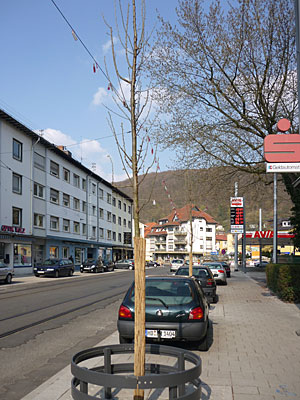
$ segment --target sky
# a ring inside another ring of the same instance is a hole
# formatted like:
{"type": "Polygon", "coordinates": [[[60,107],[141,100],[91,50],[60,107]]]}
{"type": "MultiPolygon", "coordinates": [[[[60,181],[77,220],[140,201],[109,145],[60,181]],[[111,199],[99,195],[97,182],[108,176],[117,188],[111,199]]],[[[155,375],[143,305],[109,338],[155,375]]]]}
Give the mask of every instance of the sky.
{"type": "MultiPolygon", "coordinates": [[[[114,138],[108,123],[107,107],[113,106],[108,80],[98,67],[94,73],[94,62],[79,40],[74,39],[71,29],[51,0],[11,0],[0,2],[0,47],[1,51],[0,74],[0,108],[28,127],[56,145],[65,145],[72,153],[73,157],[108,181],[119,181],[127,178],[123,168],[114,138]]],[[[105,71],[104,58],[110,56],[111,50],[108,28],[103,20],[103,16],[108,23],[115,27],[114,0],[54,0],[56,4],[99,65],[105,71]]],[[[146,0],[146,24],[149,32],[157,23],[157,13],[170,20],[175,21],[177,0],[146,0]]],[[[160,171],[174,168],[176,154],[158,149],[156,156],[160,171]]],[[[124,65],[124,53],[116,40],[116,51],[120,66],[124,65]]],[[[115,123],[116,132],[121,132],[118,119],[115,123]]],[[[150,151],[154,146],[154,142],[150,136],[150,151]]],[[[108,61],[109,72],[113,73],[111,65],[108,61]]]]}

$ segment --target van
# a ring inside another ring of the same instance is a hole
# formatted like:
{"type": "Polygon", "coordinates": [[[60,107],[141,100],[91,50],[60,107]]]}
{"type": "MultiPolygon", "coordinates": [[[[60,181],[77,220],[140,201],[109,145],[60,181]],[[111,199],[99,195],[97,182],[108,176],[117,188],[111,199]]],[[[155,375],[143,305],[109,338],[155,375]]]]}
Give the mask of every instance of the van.
{"type": "Polygon", "coordinates": [[[4,281],[6,283],[10,284],[14,275],[14,269],[5,263],[1,261],[0,262],[0,281],[4,281]]]}

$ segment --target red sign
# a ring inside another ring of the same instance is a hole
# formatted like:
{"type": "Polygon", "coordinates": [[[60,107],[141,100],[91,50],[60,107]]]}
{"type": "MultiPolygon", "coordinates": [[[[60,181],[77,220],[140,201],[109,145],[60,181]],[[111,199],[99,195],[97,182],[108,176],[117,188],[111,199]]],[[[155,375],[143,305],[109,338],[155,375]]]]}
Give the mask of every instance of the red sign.
{"type": "Polygon", "coordinates": [[[265,160],[270,163],[293,162],[300,162],[300,134],[271,134],[266,136],[264,140],[264,152],[265,160]]]}
{"type": "Polygon", "coordinates": [[[12,226],[2,225],[1,227],[1,231],[3,232],[20,233],[25,233],[25,228],[18,227],[12,226]]]}
{"type": "MultiPolygon", "coordinates": [[[[273,238],[274,236],[274,231],[270,230],[266,231],[260,231],[250,232],[246,233],[246,237],[249,238],[273,238]]],[[[283,232],[278,232],[277,237],[280,238],[294,238],[295,236],[295,234],[283,232]]]]}

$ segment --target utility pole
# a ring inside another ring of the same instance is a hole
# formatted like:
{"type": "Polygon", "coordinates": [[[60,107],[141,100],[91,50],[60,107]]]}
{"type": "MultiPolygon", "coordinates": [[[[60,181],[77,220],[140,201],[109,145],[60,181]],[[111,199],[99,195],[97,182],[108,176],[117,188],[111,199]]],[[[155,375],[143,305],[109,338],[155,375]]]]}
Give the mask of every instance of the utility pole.
{"type": "MultiPolygon", "coordinates": [[[[261,237],[259,237],[259,262],[261,265],[262,261],[262,248],[261,237]]],[[[262,210],[260,207],[259,212],[259,230],[261,233],[262,229],[262,210]]]]}
{"type": "Polygon", "coordinates": [[[276,264],[277,262],[277,173],[274,173],[274,214],[273,229],[274,233],[273,238],[273,263],[276,264]]]}

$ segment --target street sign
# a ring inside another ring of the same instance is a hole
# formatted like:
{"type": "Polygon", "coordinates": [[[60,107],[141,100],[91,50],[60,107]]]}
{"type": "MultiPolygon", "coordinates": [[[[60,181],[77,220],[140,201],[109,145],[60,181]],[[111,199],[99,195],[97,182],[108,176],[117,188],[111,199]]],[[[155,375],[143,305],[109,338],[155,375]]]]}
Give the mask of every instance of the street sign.
{"type": "Polygon", "coordinates": [[[282,173],[283,172],[300,172],[300,162],[298,163],[292,163],[286,162],[288,163],[266,163],[266,172],[274,173],[278,172],[282,173]]]}
{"type": "Polygon", "coordinates": [[[243,207],[243,197],[231,197],[230,200],[230,206],[233,207],[243,207]]]}
{"type": "Polygon", "coordinates": [[[270,163],[300,163],[300,134],[270,134],[264,138],[264,152],[265,160],[270,163]]]}
{"type": "Polygon", "coordinates": [[[243,197],[231,197],[230,201],[231,201],[230,217],[231,223],[231,233],[243,233],[244,231],[244,212],[243,203],[244,205],[243,197]]]}

